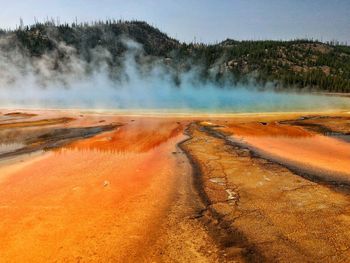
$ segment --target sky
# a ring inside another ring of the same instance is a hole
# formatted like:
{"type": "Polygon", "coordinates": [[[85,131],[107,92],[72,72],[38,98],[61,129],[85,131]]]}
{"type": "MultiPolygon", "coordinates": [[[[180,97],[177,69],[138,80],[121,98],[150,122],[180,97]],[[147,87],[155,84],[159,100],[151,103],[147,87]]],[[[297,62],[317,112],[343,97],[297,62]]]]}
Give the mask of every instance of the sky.
{"type": "Polygon", "coordinates": [[[21,17],[26,25],[34,23],[34,17],[40,21],[44,21],[47,17],[58,18],[62,21],[73,22],[76,18],[80,22],[110,18],[127,20],[136,19],[145,21],[165,32],[172,37],[187,42],[195,41],[209,43],[213,43],[230,38],[240,40],[284,39],[285,40],[297,38],[313,38],[323,41],[336,40],[350,44],[350,0],[147,0],[66,0],[32,0],[20,1],[16,0],[10,1],[0,0],[1,7],[0,14],[0,28],[13,28],[18,24],[21,17]]]}

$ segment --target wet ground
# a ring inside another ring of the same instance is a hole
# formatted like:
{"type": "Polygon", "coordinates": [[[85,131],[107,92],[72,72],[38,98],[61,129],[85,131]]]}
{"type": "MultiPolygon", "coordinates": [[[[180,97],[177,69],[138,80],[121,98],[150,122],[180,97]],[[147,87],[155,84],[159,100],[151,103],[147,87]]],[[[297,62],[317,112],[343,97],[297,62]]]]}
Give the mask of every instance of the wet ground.
{"type": "Polygon", "coordinates": [[[349,194],[350,172],[350,148],[348,138],[350,131],[350,113],[331,113],[245,114],[213,116],[124,116],[116,114],[69,111],[8,111],[2,110],[0,123],[0,262],[301,262],[346,262],[350,255],[350,201],[349,194]]]}
{"type": "Polygon", "coordinates": [[[205,226],[196,221],[195,217],[203,208],[201,201],[193,187],[190,167],[185,156],[176,145],[186,138],[183,134],[185,121],[161,118],[122,117],[78,114],[68,122],[52,124],[51,119],[55,119],[62,113],[51,113],[47,116],[41,116],[47,120],[47,125],[37,127],[38,120],[16,120],[17,125],[0,129],[3,141],[0,171],[0,209],[1,213],[0,226],[0,262],[147,262],[151,261],[210,262],[217,261],[219,257],[217,245],[207,232],[205,226]],[[31,126],[21,124],[32,122],[31,126]]]}

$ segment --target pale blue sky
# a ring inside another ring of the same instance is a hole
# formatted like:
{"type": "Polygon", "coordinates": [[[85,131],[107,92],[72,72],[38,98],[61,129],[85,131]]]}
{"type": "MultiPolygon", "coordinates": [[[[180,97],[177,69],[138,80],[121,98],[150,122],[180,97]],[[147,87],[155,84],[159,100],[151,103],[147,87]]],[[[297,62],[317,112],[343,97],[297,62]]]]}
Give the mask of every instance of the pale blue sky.
{"type": "Polygon", "coordinates": [[[1,7],[0,14],[0,27],[13,27],[19,23],[19,17],[23,18],[25,24],[30,24],[34,22],[34,17],[43,20],[47,17],[59,17],[61,21],[73,22],[77,16],[78,21],[88,21],[98,19],[112,18],[129,20],[133,19],[144,20],[157,27],[171,36],[183,41],[193,41],[195,37],[197,41],[210,42],[220,41],[227,38],[242,39],[286,39],[306,37],[311,37],[326,40],[337,40],[350,43],[350,0],[206,0],[152,0],[146,1],[136,0],[132,1],[112,0],[32,0],[10,1],[0,0],[1,7]]]}

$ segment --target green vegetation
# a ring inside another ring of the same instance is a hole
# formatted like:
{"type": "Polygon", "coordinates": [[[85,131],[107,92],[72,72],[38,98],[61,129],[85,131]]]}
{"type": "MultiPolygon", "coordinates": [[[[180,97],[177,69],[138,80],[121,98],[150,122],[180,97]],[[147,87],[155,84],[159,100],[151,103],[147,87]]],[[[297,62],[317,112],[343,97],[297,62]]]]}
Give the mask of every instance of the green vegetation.
{"type": "Polygon", "coordinates": [[[308,40],[280,41],[237,41],[228,39],[220,43],[209,45],[193,43],[188,44],[177,41],[144,22],[136,21],[129,22],[109,20],[96,22],[89,24],[61,24],[57,25],[53,22],[40,23],[30,26],[22,26],[15,30],[0,30],[0,37],[8,40],[0,46],[0,50],[7,51],[16,48],[22,52],[33,57],[39,57],[49,52],[57,51],[57,60],[64,60],[66,54],[60,51],[58,47],[61,43],[74,47],[79,57],[88,62],[92,60],[92,50],[99,48],[108,50],[110,57],[108,61],[111,68],[118,66],[119,60],[128,47],[121,39],[131,39],[141,44],[143,48],[145,57],[151,60],[162,59],[167,66],[178,74],[189,70],[194,67],[198,69],[203,80],[245,82],[253,80],[259,85],[264,86],[268,83],[278,89],[299,89],[332,92],[350,92],[350,47],[336,43],[323,43],[318,41],[308,40]]]}

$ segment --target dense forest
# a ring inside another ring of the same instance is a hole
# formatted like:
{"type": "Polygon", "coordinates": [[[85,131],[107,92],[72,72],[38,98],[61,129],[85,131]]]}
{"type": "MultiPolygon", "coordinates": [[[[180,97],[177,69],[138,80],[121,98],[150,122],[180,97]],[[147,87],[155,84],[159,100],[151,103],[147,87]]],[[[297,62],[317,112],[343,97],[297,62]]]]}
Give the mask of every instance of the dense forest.
{"type": "Polygon", "coordinates": [[[214,44],[190,43],[181,43],[145,22],[137,21],[122,21],[109,20],[90,23],[59,24],[52,21],[27,26],[21,25],[16,30],[0,30],[0,51],[4,54],[10,54],[13,50],[33,58],[39,58],[48,54],[55,54],[56,63],[53,63],[51,70],[60,70],[60,66],[67,58],[67,52],[62,52],[61,45],[74,48],[77,56],[88,63],[92,62],[95,53],[104,50],[108,52],[107,62],[111,72],[121,66],[120,60],[130,47],[126,43],[125,39],[129,39],[139,43],[143,50],[137,62],[150,64],[161,61],[174,75],[174,82],[180,81],[176,76],[191,69],[196,68],[202,81],[214,81],[220,83],[242,83],[252,81],[260,87],[271,86],[277,89],[293,89],[332,92],[350,92],[350,46],[334,43],[324,43],[312,40],[272,41],[239,41],[228,39],[222,42],[214,44]]]}

